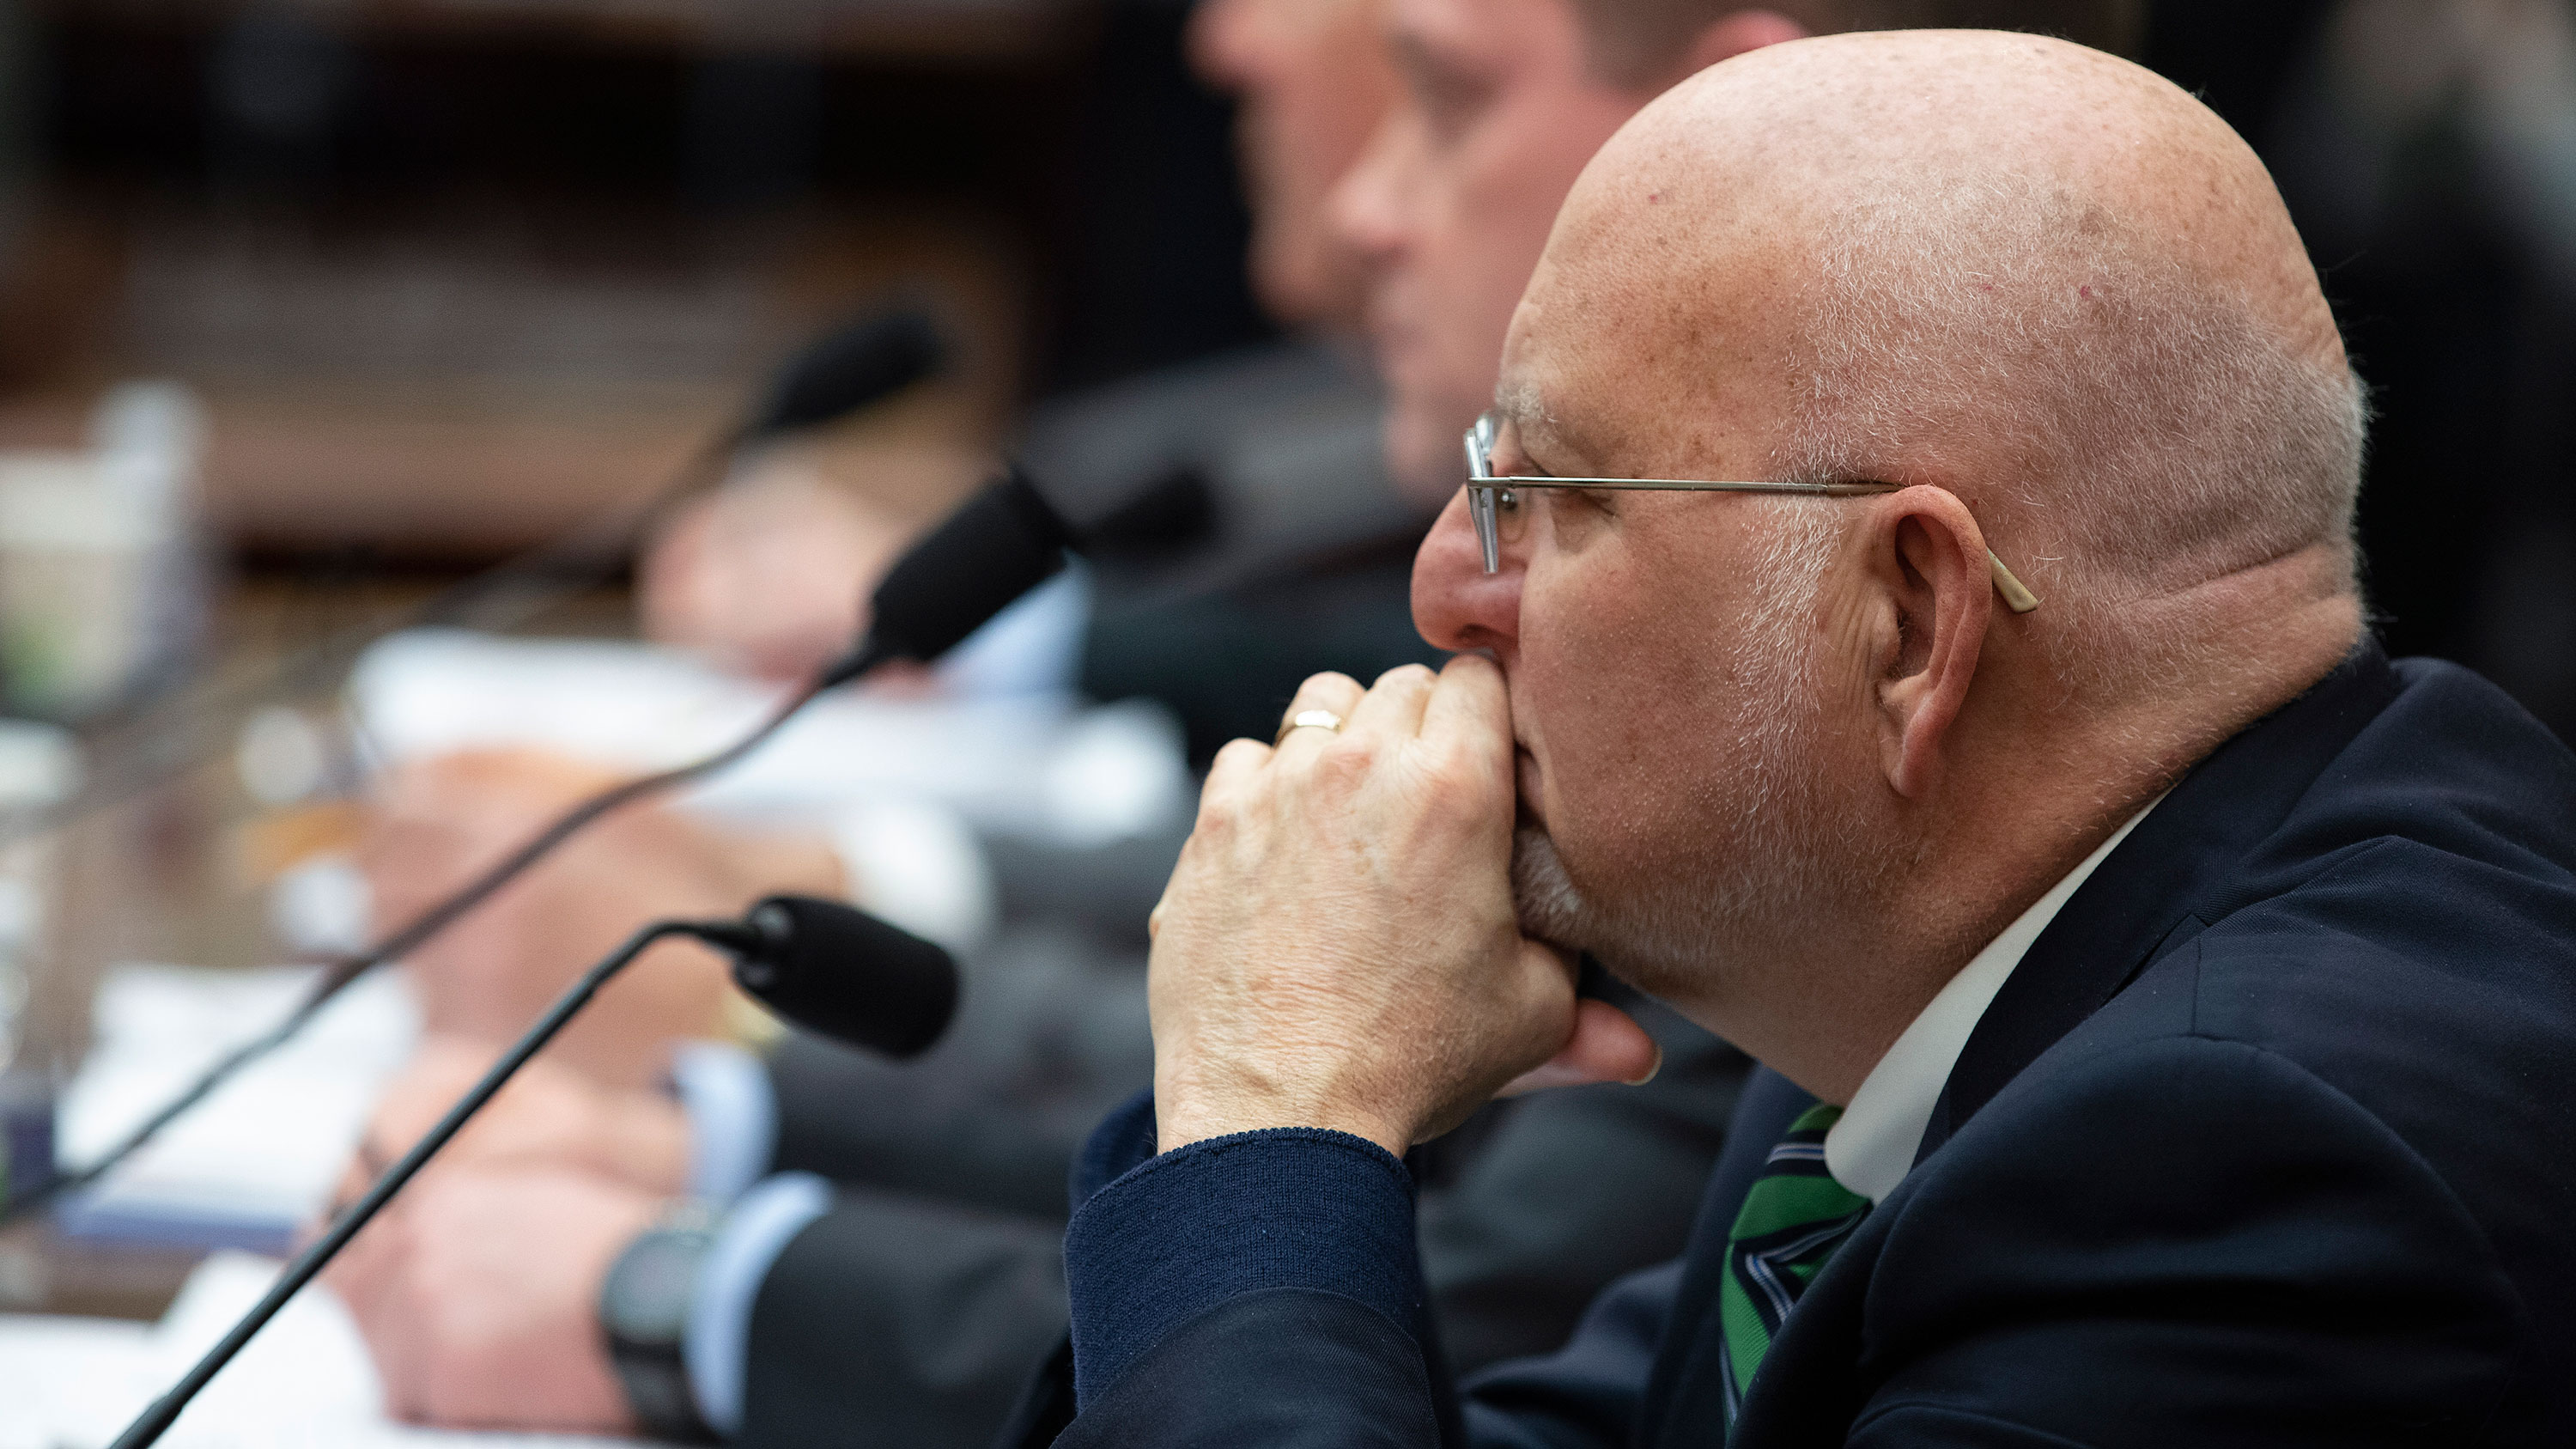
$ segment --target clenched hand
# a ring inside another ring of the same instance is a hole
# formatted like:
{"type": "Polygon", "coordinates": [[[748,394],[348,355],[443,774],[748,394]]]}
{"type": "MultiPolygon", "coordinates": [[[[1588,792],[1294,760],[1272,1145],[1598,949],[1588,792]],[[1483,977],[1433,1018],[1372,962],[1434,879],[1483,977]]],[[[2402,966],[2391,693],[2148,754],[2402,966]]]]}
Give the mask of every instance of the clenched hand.
{"type": "Polygon", "coordinates": [[[1156,914],[1150,981],[1161,1148],[1259,1127],[1310,1126],[1347,1130],[1397,1152],[1448,1129],[1518,1078],[1543,1068],[1548,1083],[1637,1079],[1653,1072],[1657,1050],[1642,1030],[1611,1006],[1575,998],[1573,964],[1554,948],[1520,935],[1508,881],[1515,808],[1513,741],[1501,671],[1483,657],[1460,656],[1438,675],[1416,665],[1389,672],[1368,690],[1334,673],[1307,680],[1286,716],[1319,709],[1343,717],[1343,729],[1290,728],[1275,747],[1236,740],[1214,761],[1195,828],[1156,914]]]}

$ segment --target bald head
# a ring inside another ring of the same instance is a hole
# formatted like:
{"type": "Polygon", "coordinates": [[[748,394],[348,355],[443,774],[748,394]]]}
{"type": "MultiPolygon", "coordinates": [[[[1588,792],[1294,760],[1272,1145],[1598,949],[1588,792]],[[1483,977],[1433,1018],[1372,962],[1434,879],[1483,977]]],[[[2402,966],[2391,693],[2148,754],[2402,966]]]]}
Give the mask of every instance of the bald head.
{"type": "Polygon", "coordinates": [[[1454,501],[1416,559],[1415,616],[1433,642],[1494,658],[1509,689],[1523,814],[1514,878],[1527,931],[1586,950],[1828,1101],[1846,1100],[1897,1034],[1971,955],[2200,758],[2331,671],[2360,628],[2348,533],[2362,431],[2359,398],[2315,278],[2263,170],[2238,139],[2189,97],[2127,63],[2059,41],[1989,31],[1866,33],[1783,44],[1718,63],[1636,115],[1592,161],[1564,207],[1509,331],[1491,462],[1502,477],[1897,483],[1847,494],[1521,487],[1493,497],[1491,573],[1465,499],[1454,501]],[[1998,558],[2039,596],[2027,613],[1992,570],[1998,558]]]}
{"type": "Polygon", "coordinates": [[[2238,136],[2181,90],[2129,63],[2064,42],[1986,31],[1846,35],[1774,47],[1715,66],[1648,107],[1602,151],[1571,195],[1513,332],[1505,394],[1545,412],[1576,393],[1633,400],[1588,424],[1603,435],[1651,430],[1701,455],[1659,464],[1765,470],[1752,476],[1938,483],[1970,505],[1991,543],[2051,606],[2033,618],[2033,641],[2083,691],[2175,678],[2220,612],[2221,582],[2256,572],[2300,600],[2353,594],[2350,515],[2361,461],[2362,404],[2313,270],[2264,169],[2238,136]]]}
{"type": "Polygon", "coordinates": [[[2013,30],[2053,35],[2107,51],[2130,54],[2144,31],[2145,0],[1768,0],[1757,6],[1738,0],[1572,0],[1585,26],[1594,66],[1603,76],[1625,83],[1641,83],[1666,73],[1675,56],[1687,53],[1695,33],[1730,14],[1757,8],[1780,14],[1813,34],[1923,28],[2013,30]]]}

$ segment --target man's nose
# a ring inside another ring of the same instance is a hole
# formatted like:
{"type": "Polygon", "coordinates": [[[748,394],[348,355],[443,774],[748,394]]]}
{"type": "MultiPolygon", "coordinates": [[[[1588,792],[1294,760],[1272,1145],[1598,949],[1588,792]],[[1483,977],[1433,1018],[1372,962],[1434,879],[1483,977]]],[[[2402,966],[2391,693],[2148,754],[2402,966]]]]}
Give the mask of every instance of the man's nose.
{"type": "Polygon", "coordinates": [[[1388,117],[1378,125],[1358,157],[1332,189],[1327,202],[1328,223],[1337,241],[1372,264],[1383,265],[1402,245],[1403,236],[1401,172],[1404,164],[1404,121],[1400,114],[1388,117]]]}
{"type": "Polygon", "coordinates": [[[1418,551],[1412,578],[1412,609],[1418,631],[1432,646],[1456,652],[1488,648],[1507,655],[1516,642],[1523,573],[1519,560],[1506,553],[1498,573],[1484,573],[1481,550],[1462,489],[1448,503],[1418,551]]]}

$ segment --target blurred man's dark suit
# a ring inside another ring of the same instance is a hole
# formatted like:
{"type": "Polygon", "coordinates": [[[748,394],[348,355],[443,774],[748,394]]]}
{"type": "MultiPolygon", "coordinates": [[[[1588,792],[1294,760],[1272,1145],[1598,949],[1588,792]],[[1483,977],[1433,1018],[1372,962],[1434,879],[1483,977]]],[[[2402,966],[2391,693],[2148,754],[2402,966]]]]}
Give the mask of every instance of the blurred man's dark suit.
{"type": "MultiPolygon", "coordinates": [[[[752,1446],[984,1444],[1066,1327],[1061,1248],[1071,1158],[1103,1113],[1151,1080],[1142,929],[1182,843],[1182,832],[1079,852],[997,837],[984,842],[1008,923],[996,942],[963,959],[965,1002],[948,1038],[922,1061],[896,1067],[810,1039],[790,1038],[767,1061],[779,1124],[771,1171],[812,1170],[834,1181],[835,1207],[788,1242],[754,1300],[740,1442],[752,1446]]],[[[1124,514],[1125,543],[1096,560],[1082,682],[1093,698],[1154,697],[1174,710],[1199,761],[1235,735],[1267,736],[1302,678],[1328,668],[1366,677],[1401,663],[1438,659],[1410,624],[1409,566],[1428,517],[1391,491],[1378,460],[1378,396],[1329,350],[1289,345],[1175,370],[1059,406],[1034,420],[1024,451],[1032,475],[1067,513],[1087,522],[1124,514]]],[[[1652,1018],[1669,1062],[1653,1088],[1585,1091],[1485,1116],[1431,1154],[1423,1234],[1451,1354],[1470,1367],[1557,1343],[1604,1283],[1678,1249],[1747,1066],[1740,1056],[1667,1012],[1652,1018]]]]}
{"type": "MultiPolygon", "coordinates": [[[[2576,1444],[2576,758],[2494,687],[2446,663],[2387,660],[2371,643],[2309,693],[2221,748],[2182,781],[2080,887],[2004,984],[1950,1075],[1912,1168],[1819,1273],[1780,1329],[1745,1397],[1733,1449],[1797,1445],[2139,1445],[2576,1444]]],[[[1565,1350],[1468,1378],[1463,1409],[1422,1351],[1413,1264],[1385,1154],[1337,1134],[1258,1133],[1151,1159],[1150,1103],[1115,1116],[1085,1151],[1086,1202],[1067,1238],[1084,1411],[1061,1445],[1427,1446],[1455,1433],[1486,1447],[1726,1444],[1719,1302],[1729,1227],[1767,1155],[1811,1099],[1765,1071],[1748,1087],[1686,1256],[1607,1293],[1565,1350]],[[1291,1261],[1256,1231],[1316,1202],[1354,1204],[1332,1232],[1306,1225],[1291,1261]]]]}

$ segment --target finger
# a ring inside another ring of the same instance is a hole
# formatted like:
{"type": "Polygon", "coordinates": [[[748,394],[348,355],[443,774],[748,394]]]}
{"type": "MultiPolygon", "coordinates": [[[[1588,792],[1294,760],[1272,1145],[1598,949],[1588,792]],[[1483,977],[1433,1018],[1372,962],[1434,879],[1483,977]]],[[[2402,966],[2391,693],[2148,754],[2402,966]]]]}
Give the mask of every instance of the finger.
{"type": "Polygon", "coordinates": [[[1560,1087],[1612,1082],[1640,1086],[1653,1079],[1662,1062],[1661,1049],[1635,1020],[1610,1003],[1592,998],[1577,1000],[1573,1030],[1565,1046],[1551,1059],[1509,1083],[1500,1095],[1507,1096],[1560,1087]]]}
{"type": "Polygon", "coordinates": [[[1500,667],[1480,655],[1464,654],[1453,657],[1443,668],[1426,707],[1421,730],[1424,736],[1450,736],[1508,750],[1512,739],[1508,696],[1500,667]]]}
{"type": "Polygon", "coordinates": [[[1353,709],[1344,732],[1350,734],[1379,734],[1395,739],[1410,739],[1420,732],[1426,708],[1436,686],[1437,676],[1425,666],[1413,664],[1396,667],[1381,675],[1353,709]]]}
{"type": "Polygon", "coordinates": [[[1246,738],[1238,738],[1224,745],[1213,759],[1202,789],[1202,803],[1223,798],[1242,788],[1258,776],[1273,754],[1272,746],[1246,738]]]}
{"type": "Polygon", "coordinates": [[[1314,710],[1331,714],[1347,724],[1357,710],[1365,692],[1356,681],[1335,671],[1310,676],[1300,687],[1282,717],[1283,733],[1272,758],[1310,754],[1332,739],[1336,731],[1319,727],[1291,727],[1291,723],[1301,714],[1314,710]]]}

